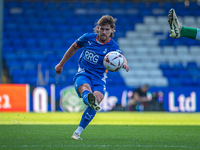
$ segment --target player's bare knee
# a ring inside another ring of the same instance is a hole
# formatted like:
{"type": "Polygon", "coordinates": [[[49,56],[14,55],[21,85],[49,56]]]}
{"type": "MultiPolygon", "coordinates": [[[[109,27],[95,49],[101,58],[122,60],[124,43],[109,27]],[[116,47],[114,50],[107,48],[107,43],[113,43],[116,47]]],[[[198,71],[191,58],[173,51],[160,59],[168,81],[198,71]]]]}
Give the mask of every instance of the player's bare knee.
{"type": "Polygon", "coordinates": [[[78,90],[80,94],[81,92],[81,96],[82,96],[82,92],[87,90],[88,91],[92,92],[91,89],[90,85],[88,84],[81,84],[83,85],[79,86],[78,90]]]}

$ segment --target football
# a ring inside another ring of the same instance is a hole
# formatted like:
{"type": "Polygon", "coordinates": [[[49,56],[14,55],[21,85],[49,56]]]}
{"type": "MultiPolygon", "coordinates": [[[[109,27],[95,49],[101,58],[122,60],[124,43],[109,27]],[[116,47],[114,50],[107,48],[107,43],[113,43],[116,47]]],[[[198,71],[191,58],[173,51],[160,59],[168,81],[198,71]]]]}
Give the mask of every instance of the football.
{"type": "Polygon", "coordinates": [[[103,64],[106,69],[112,72],[118,71],[121,67],[122,69],[123,63],[123,58],[122,54],[118,53],[120,52],[114,51],[109,52],[105,57],[104,56],[103,64]]]}

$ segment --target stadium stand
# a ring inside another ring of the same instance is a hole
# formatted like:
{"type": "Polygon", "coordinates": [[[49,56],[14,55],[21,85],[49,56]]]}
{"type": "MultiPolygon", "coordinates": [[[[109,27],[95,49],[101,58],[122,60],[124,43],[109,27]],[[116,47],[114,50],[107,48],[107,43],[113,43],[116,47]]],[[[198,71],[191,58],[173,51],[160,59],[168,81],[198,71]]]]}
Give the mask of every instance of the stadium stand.
{"type": "Polygon", "coordinates": [[[168,11],[172,7],[176,9],[177,14],[184,25],[192,27],[200,27],[200,6],[194,2],[190,2],[190,6],[185,6],[183,2],[177,2],[173,3],[167,2],[151,2],[147,3],[143,2],[122,1],[108,2],[90,2],[72,1],[68,2],[64,1],[59,2],[37,1],[5,1],[4,6],[4,20],[3,53],[3,59],[9,71],[13,83],[28,83],[31,85],[44,85],[54,83],[58,85],[62,85],[73,84],[72,78],[77,70],[77,61],[81,51],[80,49],[66,64],[62,75],[56,75],[54,68],[70,45],[80,36],[86,32],[93,32],[94,23],[104,14],[109,14],[118,19],[116,25],[116,31],[114,39],[117,41],[129,63],[130,70],[127,74],[122,68],[119,72],[112,73],[108,73],[109,78],[108,85],[126,85],[131,87],[135,86],[139,86],[146,83],[152,86],[200,86],[200,42],[195,40],[183,38],[177,39],[172,39],[168,33],[170,29],[167,20],[168,11]]]}

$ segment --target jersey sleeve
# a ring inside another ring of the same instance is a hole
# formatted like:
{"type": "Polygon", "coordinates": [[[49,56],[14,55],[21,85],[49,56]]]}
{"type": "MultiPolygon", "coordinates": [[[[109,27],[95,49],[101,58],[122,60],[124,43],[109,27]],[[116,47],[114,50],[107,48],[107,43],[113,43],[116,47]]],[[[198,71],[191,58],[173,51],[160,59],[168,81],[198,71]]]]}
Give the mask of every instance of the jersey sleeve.
{"type": "Polygon", "coordinates": [[[78,38],[75,42],[76,47],[81,48],[84,46],[84,42],[87,35],[87,33],[78,38]]]}

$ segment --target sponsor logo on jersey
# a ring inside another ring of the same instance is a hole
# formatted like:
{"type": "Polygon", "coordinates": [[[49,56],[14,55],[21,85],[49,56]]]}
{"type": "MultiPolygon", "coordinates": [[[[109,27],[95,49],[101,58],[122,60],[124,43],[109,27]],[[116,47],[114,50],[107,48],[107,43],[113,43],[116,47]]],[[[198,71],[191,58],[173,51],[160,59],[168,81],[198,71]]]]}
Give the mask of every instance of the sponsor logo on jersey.
{"type": "Polygon", "coordinates": [[[85,51],[85,60],[86,60],[94,64],[96,64],[98,61],[99,57],[100,56],[95,53],[91,51],[85,51]]]}

